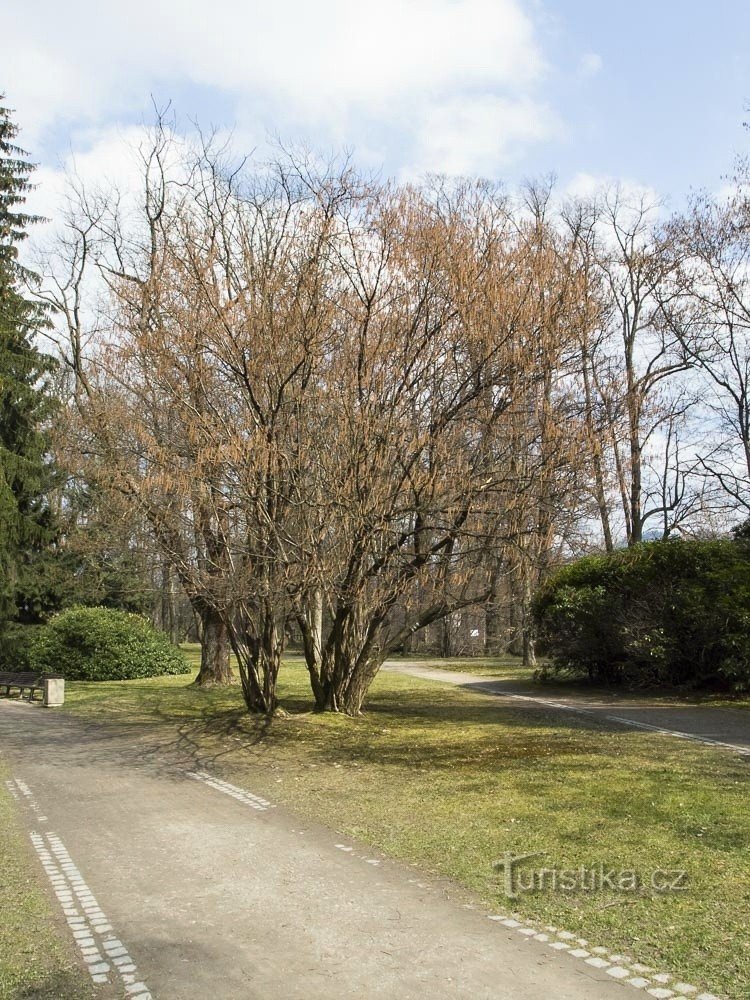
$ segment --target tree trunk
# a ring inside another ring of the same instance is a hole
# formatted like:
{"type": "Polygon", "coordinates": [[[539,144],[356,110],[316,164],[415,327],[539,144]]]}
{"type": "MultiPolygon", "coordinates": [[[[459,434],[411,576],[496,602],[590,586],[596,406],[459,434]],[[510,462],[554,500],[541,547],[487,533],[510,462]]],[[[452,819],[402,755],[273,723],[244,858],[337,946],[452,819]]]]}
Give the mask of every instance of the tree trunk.
{"type": "Polygon", "coordinates": [[[322,659],[323,627],[323,594],[320,589],[316,589],[311,597],[307,615],[309,623],[312,649],[316,662],[320,663],[322,659]]]}
{"type": "Polygon", "coordinates": [[[517,575],[511,579],[509,618],[509,624],[511,633],[507,648],[508,653],[514,656],[523,656],[523,613],[522,609],[523,599],[518,583],[517,575]]]}
{"type": "Polygon", "coordinates": [[[451,658],[454,654],[454,630],[453,626],[452,615],[448,615],[442,620],[441,627],[441,657],[446,658],[451,658]]]}
{"type": "Polygon", "coordinates": [[[536,668],[537,662],[535,648],[535,641],[529,632],[525,628],[523,636],[523,664],[524,666],[536,668]]]}
{"type": "Polygon", "coordinates": [[[524,666],[535,668],[537,664],[533,628],[533,619],[531,609],[533,594],[532,585],[528,575],[529,567],[524,582],[522,613],[522,649],[524,666]]]}
{"type": "Polygon", "coordinates": [[[244,700],[250,713],[272,716],[278,711],[277,682],[284,645],[283,616],[276,613],[273,607],[267,606],[251,614],[245,613],[241,615],[242,627],[235,622],[230,632],[231,643],[239,664],[240,676],[244,700]]]}
{"type": "Polygon", "coordinates": [[[229,633],[226,624],[217,612],[210,608],[202,608],[200,612],[201,622],[201,663],[199,672],[194,683],[199,686],[205,687],[232,683],[234,677],[230,663],[229,633]]]}
{"type": "Polygon", "coordinates": [[[501,571],[499,565],[493,568],[490,581],[491,593],[484,607],[485,615],[485,654],[493,656],[500,655],[503,650],[503,632],[505,623],[499,598],[499,589],[501,577],[501,571]]]}
{"type": "Polygon", "coordinates": [[[179,623],[175,597],[174,576],[171,565],[164,559],[162,565],[160,589],[161,606],[160,615],[160,626],[174,644],[179,643],[179,623]]]}
{"type": "Polygon", "coordinates": [[[322,679],[323,665],[323,594],[318,588],[311,596],[302,610],[298,610],[297,621],[302,635],[304,655],[317,708],[322,706],[325,701],[325,692],[322,679]]]}
{"type": "Polygon", "coordinates": [[[332,676],[324,683],[323,700],[315,705],[318,710],[337,712],[354,717],[361,715],[362,705],[369,689],[382,663],[382,659],[378,657],[366,660],[360,660],[353,664],[349,662],[333,672],[332,676]]]}
{"type": "Polygon", "coordinates": [[[360,716],[362,704],[369,688],[382,663],[384,656],[372,641],[372,630],[366,628],[360,610],[355,605],[338,609],[323,654],[320,673],[317,678],[311,670],[317,711],[339,712],[352,716],[360,716]]]}

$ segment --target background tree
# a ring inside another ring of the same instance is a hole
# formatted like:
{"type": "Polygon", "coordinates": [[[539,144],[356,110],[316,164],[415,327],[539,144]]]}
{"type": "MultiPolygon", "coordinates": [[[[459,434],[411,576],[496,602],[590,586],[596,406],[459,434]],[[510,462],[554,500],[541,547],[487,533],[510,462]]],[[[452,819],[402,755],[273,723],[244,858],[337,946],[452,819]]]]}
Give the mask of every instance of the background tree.
{"type": "Polygon", "coordinates": [[[688,469],[681,440],[695,396],[681,377],[691,365],[664,316],[669,302],[673,264],[669,237],[660,225],[659,208],[644,195],[630,194],[617,187],[604,191],[589,202],[566,206],[564,221],[575,244],[581,275],[578,372],[585,415],[587,449],[593,473],[592,482],[606,549],[613,548],[616,524],[622,524],[628,545],[636,544],[659,525],[663,537],[667,537],[694,512],[696,498],[688,488],[688,469]]]}
{"type": "Polygon", "coordinates": [[[739,161],[732,188],[723,199],[703,194],[694,198],[688,213],[673,219],[669,226],[676,271],[671,287],[673,295],[665,311],[670,326],[685,353],[701,377],[702,416],[708,429],[699,452],[700,472],[714,487],[714,503],[733,509],[745,518],[750,512],[750,169],[746,161],[739,161]]]}
{"type": "Polygon", "coordinates": [[[46,495],[52,480],[44,427],[53,406],[49,380],[52,364],[35,346],[35,336],[47,324],[47,313],[27,289],[37,283],[37,277],[19,262],[19,249],[27,234],[27,228],[38,220],[23,211],[33,168],[15,142],[18,130],[7,107],[0,106],[0,622],[17,616],[24,620],[36,620],[50,603],[43,554],[54,538],[53,518],[46,495]]]}

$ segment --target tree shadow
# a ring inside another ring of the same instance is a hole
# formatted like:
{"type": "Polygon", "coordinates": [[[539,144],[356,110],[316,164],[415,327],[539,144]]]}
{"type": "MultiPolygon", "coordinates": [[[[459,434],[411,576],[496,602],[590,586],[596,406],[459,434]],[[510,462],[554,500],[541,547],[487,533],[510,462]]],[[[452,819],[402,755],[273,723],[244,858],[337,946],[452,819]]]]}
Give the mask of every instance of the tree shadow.
{"type": "Polygon", "coordinates": [[[8,995],[8,1000],[92,1000],[96,995],[95,990],[82,971],[72,970],[54,970],[46,975],[43,981],[27,986],[21,986],[8,995]]]}

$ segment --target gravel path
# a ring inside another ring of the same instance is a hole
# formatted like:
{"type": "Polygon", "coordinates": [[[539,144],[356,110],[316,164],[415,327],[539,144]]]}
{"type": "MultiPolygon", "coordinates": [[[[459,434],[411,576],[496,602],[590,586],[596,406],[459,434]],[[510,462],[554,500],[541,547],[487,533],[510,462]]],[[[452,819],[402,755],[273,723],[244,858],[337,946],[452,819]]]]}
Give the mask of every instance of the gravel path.
{"type": "Polygon", "coordinates": [[[14,775],[8,787],[16,799],[57,907],[103,997],[170,1000],[335,1000],[339,998],[515,1000],[621,1000],[646,994],[615,979],[606,971],[515,928],[502,925],[451,885],[423,876],[415,869],[395,864],[326,828],[308,822],[252,792],[219,781],[179,750],[149,752],[138,745],[137,732],[115,731],[32,706],[0,700],[0,748],[14,775]]]}

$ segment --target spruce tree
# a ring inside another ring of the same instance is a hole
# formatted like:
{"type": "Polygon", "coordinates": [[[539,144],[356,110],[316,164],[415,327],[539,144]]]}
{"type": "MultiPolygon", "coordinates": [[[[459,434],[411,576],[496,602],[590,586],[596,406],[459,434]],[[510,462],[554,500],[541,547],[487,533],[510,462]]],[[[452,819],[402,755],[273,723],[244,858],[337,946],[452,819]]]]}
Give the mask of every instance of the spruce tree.
{"type": "Polygon", "coordinates": [[[53,536],[50,510],[46,495],[51,475],[43,429],[52,409],[49,383],[52,361],[35,347],[36,336],[48,321],[44,310],[28,292],[39,279],[19,261],[19,248],[28,235],[28,228],[39,220],[23,211],[33,167],[15,141],[18,130],[0,94],[0,625],[16,617],[32,619],[45,585],[34,576],[46,560],[36,558],[48,548],[53,536]]]}

